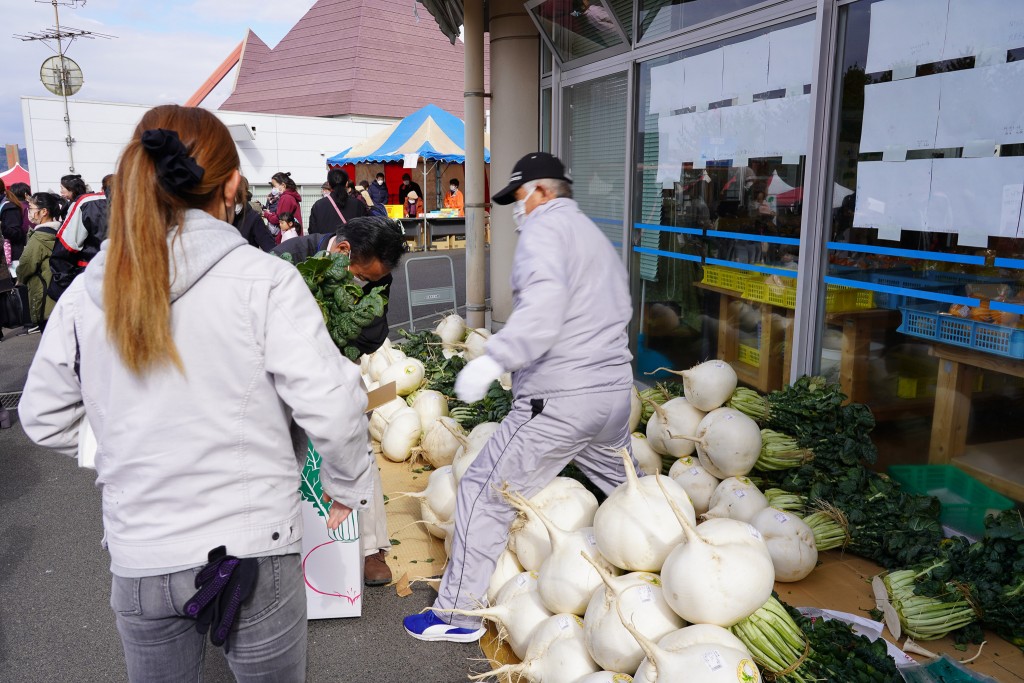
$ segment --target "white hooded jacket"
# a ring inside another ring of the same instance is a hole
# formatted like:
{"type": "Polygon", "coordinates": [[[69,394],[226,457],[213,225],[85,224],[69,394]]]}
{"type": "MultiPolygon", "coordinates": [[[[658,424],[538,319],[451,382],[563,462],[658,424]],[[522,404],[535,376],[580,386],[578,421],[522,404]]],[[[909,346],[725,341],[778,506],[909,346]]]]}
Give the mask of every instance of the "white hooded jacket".
{"type": "Polygon", "coordinates": [[[168,366],[137,377],[126,368],[107,339],[102,293],[107,244],[57,303],[31,367],[18,413],[25,431],[35,442],[74,457],[84,410],[99,442],[96,465],[102,495],[105,534],[114,574],[132,577],[163,574],[205,564],[209,550],[224,544],[229,554],[241,557],[298,552],[302,531],[299,478],[306,451],[304,429],[323,458],[321,477],[324,491],[354,509],[365,508],[373,490],[363,411],[367,403],[356,365],[343,358],[331,341],[318,308],[294,265],[248,246],[234,227],[198,210],[188,210],[181,234],[171,244],[172,334],[186,372],[168,366]],[[80,381],[75,369],[76,347],[80,350],[80,381]]]}

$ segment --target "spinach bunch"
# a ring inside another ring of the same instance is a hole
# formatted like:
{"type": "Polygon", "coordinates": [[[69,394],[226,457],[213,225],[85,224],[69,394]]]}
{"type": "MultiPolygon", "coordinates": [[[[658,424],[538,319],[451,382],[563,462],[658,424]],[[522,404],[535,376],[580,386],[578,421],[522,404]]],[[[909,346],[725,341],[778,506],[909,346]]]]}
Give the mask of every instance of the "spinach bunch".
{"type": "MultiPolygon", "coordinates": [[[[341,352],[351,361],[358,361],[362,351],[350,343],[358,337],[362,329],[384,314],[386,299],[383,294],[384,287],[375,287],[367,294],[355,281],[348,268],[350,261],[347,255],[322,251],[298,264],[297,269],[317,302],[332,340],[341,352]]],[[[292,255],[285,253],[281,257],[292,263],[292,255]]]]}

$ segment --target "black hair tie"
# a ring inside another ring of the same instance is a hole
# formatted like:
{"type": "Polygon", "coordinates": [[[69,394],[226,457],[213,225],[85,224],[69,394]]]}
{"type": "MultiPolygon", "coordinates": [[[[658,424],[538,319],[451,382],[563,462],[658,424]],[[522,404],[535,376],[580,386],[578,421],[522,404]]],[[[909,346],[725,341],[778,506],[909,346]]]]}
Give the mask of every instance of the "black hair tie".
{"type": "Polygon", "coordinates": [[[189,154],[176,131],[163,129],[150,129],[142,132],[141,143],[155,163],[158,177],[162,186],[169,192],[176,195],[197,185],[202,181],[205,171],[189,154]]]}

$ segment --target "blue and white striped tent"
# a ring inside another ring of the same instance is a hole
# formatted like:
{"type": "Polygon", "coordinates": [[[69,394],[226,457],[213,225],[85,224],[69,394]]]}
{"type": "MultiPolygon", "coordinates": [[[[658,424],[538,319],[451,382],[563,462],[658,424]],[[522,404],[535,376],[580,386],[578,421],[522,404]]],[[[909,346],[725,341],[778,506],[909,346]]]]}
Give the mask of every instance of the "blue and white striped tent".
{"type": "MultiPolygon", "coordinates": [[[[327,159],[329,165],[396,162],[403,162],[409,155],[416,154],[424,160],[460,164],[465,162],[465,126],[462,120],[434,105],[430,104],[364,141],[327,159]]],[[[484,162],[490,163],[489,140],[485,133],[484,162]]]]}

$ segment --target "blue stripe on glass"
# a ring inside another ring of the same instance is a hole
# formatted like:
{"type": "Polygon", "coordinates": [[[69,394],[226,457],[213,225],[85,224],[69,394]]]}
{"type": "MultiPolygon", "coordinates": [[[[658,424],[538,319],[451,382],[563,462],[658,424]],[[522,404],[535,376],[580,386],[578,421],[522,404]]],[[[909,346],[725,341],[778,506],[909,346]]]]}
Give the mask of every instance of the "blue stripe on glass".
{"type": "Polygon", "coordinates": [[[990,309],[996,310],[1019,314],[1024,314],[1024,305],[995,301],[990,301],[990,309]]]}
{"type": "Polygon", "coordinates": [[[596,223],[600,223],[614,225],[620,225],[623,223],[622,219],[615,219],[587,216],[596,223]]]}
{"type": "Polygon", "coordinates": [[[703,235],[703,230],[698,228],[667,226],[655,224],[636,223],[633,228],[638,229],[696,235],[703,235]]]}
{"type": "Polygon", "coordinates": [[[671,252],[644,247],[634,246],[633,251],[638,253],[651,255],[662,256],[673,259],[689,261],[700,263],[701,261],[701,257],[695,255],[671,252]]]}
{"type": "Polygon", "coordinates": [[[739,263],[723,260],[711,258],[705,260],[709,264],[727,267],[742,270],[749,271],[795,279],[798,272],[794,269],[785,269],[749,264],[739,263]]]}
{"type": "Polygon", "coordinates": [[[972,265],[985,265],[984,257],[955,254],[883,247],[835,242],[827,242],[828,250],[839,251],[847,251],[901,257],[915,259],[939,261],[972,265]]]}
{"type": "Polygon", "coordinates": [[[1017,269],[1024,269],[1024,260],[1020,259],[1004,258],[996,258],[993,264],[997,267],[1001,267],[1017,269]]]}
{"type": "Polygon", "coordinates": [[[799,239],[761,235],[712,230],[707,230],[707,236],[719,238],[779,244],[799,246],[799,239]]]}
{"type": "Polygon", "coordinates": [[[965,297],[916,289],[884,285],[867,281],[825,276],[824,281],[830,284],[884,293],[904,296],[952,304],[960,304],[970,306],[977,306],[981,303],[978,298],[965,297]]]}

